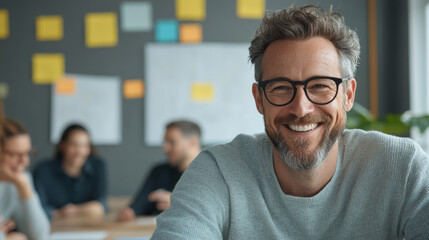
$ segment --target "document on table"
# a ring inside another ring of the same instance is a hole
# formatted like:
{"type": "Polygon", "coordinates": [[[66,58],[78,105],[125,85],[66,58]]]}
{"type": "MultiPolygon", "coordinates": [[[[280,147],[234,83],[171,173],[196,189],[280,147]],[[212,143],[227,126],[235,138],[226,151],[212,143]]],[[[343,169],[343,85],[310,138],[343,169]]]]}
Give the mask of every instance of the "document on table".
{"type": "Polygon", "coordinates": [[[156,224],[156,217],[143,217],[145,218],[140,218],[136,220],[137,224],[140,225],[152,225],[156,224]]]}
{"type": "Polygon", "coordinates": [[[142,237],[126,237],[122,238],[115,238],[115,240],[150,240],[150,238],[142,237]]]}
{"type": "Polygon", "coordinates": [[[49,240],[101,240],[107,237],[107,233],[104,231],[87,231],[83,232],[56,232],[51,234],[49,240]]]}

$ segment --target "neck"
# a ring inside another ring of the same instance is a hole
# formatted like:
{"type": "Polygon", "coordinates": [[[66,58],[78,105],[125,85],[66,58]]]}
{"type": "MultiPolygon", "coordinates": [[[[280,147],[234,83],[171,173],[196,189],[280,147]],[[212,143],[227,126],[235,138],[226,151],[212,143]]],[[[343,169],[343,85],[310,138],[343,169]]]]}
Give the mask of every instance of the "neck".
{"type": "Polygon", "coordinates": [[[274,148],[273,152],[274,170],[278,181],[283,192],[289,195],[303,197],[310,197],[315,195],[321,191],[329,182],[334,174],[336,169],[338,153],[338,140],[333,146],[325,160],[318,166],[309,170],[296,170],[291,168],[283,161],[275,148],[274,148]]]}
{"type": "Polygon", "coordinates": [[[69,165],[63,163],[63,169],[66,174],[71,177],[76,177],[80,176],[82,172],[82,168],[80,167],[73,166],[69,165]]]}
{"type": "Polygon", "coordinates": [[[181,163],[178,167],[178,170],[183,173],[194,159],[197,157],[200,152],[200,148],[198,148],[196,149],[190,150],[187,156],[181,163]]]}

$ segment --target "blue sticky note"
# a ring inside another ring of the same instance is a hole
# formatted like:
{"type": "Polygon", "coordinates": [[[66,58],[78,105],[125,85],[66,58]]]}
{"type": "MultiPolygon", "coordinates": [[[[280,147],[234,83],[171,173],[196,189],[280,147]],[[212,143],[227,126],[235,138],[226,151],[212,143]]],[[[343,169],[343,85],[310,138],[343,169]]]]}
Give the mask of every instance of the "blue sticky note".
{"type": "Polygon", "coordinates": [[[156,22],[155,29],[155,40],[158,42],[177,42],[178,40],[178,22],[175,20],[160,20],[156,22]]]}
{"type": "Polygon", "coordinates": [[[121,5],[121,24],[122,30],[135,32],[138,31],[151,31],[153,23],[152,22],[152,2],[123,2],[121,5]]]}

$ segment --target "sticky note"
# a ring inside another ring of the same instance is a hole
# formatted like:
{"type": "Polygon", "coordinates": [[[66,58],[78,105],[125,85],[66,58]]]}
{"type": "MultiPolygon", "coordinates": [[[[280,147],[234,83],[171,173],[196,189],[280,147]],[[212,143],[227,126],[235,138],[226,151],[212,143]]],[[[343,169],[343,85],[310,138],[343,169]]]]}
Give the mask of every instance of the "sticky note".
{"type": "Polygon", "coordinates": [[[55,84],[55,90],[56,94],[61,95],[72,95],[76,93],[76,85],[77,83],[75,78],[73,77],[62,77],[56,81],[55,84]]]}
{"type": "Polygon", "coordinates": [[[185,20],[198,21],[203,20],[205,19],[206,11],[206,4],[205,0],[177,0],[175,1],[176,5],[176,18],[180,20],[185,20]]]}
{"type": "Polygon", "coordinates": [[[0,99],[4,99],[7,98],[9,92],[9,88],[7,83],[1,82],[0,85],[0,99]]]}
{"type": "Polygon", "coordinates": [[[193,83],[191,87],[191,100],[195,102],[210,102],[214,100],[214,88],[213,84],[209,83],[193,83]]]}
{"type": "Polygon", "coordinates": [[[152,18],[152,2],[123,2],[121,5],[121,27],[123,31],[131,32],[144,31],[151,31],[153,23],[152,18]]]}
{"type": "Polygon", "coordinates": [[[59,40],[63,39],[63,20],[62,16],[57,15],[53,15],[51,16],[38,16],[36,19],[36,39],[39,41],[52,41],[59,40]]]}
{"type": "Polygon", "coordinates": [[[123,93],[124,97],[128,99],[137,98],[142,98],[144,94],[144,82],[140,79],[133,79],[131,80],[125,80],[123,84],[123,93]]]}
{"type": "Polygon", "coordinates": [[[117,17],[116,13],[110,12],[104,13],[90,13],[86,14],[85,19],[85,32],[86,46],[90,48],[101,47],[112,47],[117,45],[118,41],[118,32],[117,17]]]}
{"type": "Polygon", "coordinates": [[[181,24],[180,27],[180,42],[185,43],[198,43],[202,41],[202,28],[200,24],[181,24]]]}
{"type": "Polygon", "coordinates": [[[259,19],[263,17],[264,16],[265,8],[265,0],[237,0],[237,16],[240,18],[259,19]]]}
{"type": "Polygon", "coordinates": [[[9,14],[7,9],[0,9],[0,39],[7,39],[9,36],[9,14]]]}
{"type": "Polygon", "coordinates": [[[65,67],[65,59],[63,54],[34,54],[32,57],[32,72],[33,82],[36,84],[49,84],[54,82],[58,79],[64,75],[65,67]]]}
{"type": "Polygon", "coordinates": [[[158,42],[177,42],[178,40],[178,22],[175,20],[159,20],[156,22],[155,29],[155,40],[158,42]]]}

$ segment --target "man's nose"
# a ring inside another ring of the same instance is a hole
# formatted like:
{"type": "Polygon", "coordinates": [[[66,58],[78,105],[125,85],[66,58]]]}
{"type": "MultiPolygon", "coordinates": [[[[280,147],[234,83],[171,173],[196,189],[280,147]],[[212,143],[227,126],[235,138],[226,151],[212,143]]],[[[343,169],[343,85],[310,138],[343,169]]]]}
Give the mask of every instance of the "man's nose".
{"type": "Polygon", "coordinates": [[[286,106],[288,106],[289,113],[296,115],[298,117],[302,117],[306,115],[314,110],[314,105],[307,97],[305,93],[304,88],[303,86],[298,86],[296,92],[295,96],[291,103],[290,103],[286,106]]]}

